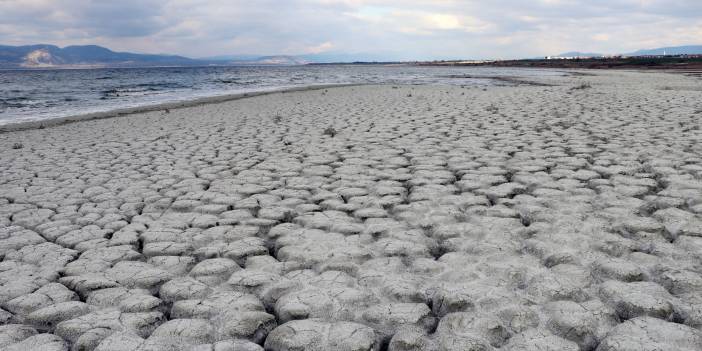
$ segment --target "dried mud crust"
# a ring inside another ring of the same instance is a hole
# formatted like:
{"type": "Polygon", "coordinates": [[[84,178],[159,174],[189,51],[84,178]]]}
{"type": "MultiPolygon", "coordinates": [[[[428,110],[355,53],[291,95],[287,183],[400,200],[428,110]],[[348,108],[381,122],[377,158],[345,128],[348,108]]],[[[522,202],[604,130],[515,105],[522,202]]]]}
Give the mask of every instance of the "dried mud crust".
{"type": "Polygon", "coordinates": [[[541,86],[474,88],[423,86],[367,86],[275,94],[205,105],[0,134],[0,350],[394,350],[702,350],[702,153],[700,123],[699,81],[683,76],[612,71],[593,76],[552,77],[541,86]],[[690,87],[685,90],[666,90],[663,86],[690,87]]]}

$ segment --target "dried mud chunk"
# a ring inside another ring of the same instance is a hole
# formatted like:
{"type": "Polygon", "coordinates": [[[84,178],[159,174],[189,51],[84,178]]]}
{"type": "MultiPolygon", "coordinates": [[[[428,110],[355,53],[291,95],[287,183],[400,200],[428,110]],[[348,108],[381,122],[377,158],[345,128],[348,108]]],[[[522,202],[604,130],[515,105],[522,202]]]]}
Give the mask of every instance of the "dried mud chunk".
{"type": "Polygon", "coordinates": [[[530,279],[527,285],[527,292],[532,296],[547,301],[563,299],[568,299],[576,301],[584,301],[588,299],[588,294],[585,290],[591,283],[590,272],[578,266],[567,264],[561,264],[552,267],[550,271],[539,274],[530,279]]]}
{"type": "Polygon", "coordinates": [[[151,228],[140,234],[140,238],[144,243],[163,242],[171,242],[178,241],[181,236],[182,238],[184,231],[179,229],[173,228],[151,228]]]}
{"type": "Polygon", "coordinates": [[[662,222],[667,232],[674,238],[680,235],[698,236],[702,236],[702,219],[692,213],[675,208],[669,208],[657,211],[652,216],[662,222]]]}
{"type": "Polygon", "coordinates": [[[192,249],[191,245],[188,243],[166,242],[158,242],[148,243],[144,245],[142,252],[145,257],[164,256],[186,256],[192,249]]]}
{"type": "Polygon", "coordinates": [[[4,257],[7,252],[20,249],[25,246],[39,244],[46,241],[44,238],[35,232],[18,226],[12,227],[4,227],[0,226],[0,258],[4,257]]]}
{"type": "Polygon", "coordinates": [[[14,344],[23,340],[38,333],[37,330],[32,327],[27,325],[17,324],[8,324],[4,325],[0,325],[0,347],[5,347],[9,345],[14,344]]]}
{"type": "Polygon", "coordinates": [[[547,326],[553,333],[575,342],[583,349],[588,350],[595,348],[608,330],[617,325],[619,320],[614,311],[605,306],[597,300],[592,300],[580,304],[570,301],[558,301],[547,304],[544,308],[548,317],[547,326]]]}
{"type": "Polygon", "coordinates": [[[210,285],[216,285],[226,280],[232,273],[241,269],[236,262],[227,258],[214,258],[205,260],[199,263],[192,268],[189,274],[198,280],[210,285]]]}
{"type": "Polygon", "coordinates": [[[78,296],[72,291],[60,284],[56,283],[50,283],[40,288],[33,293],[17,297],[6,303],[6,308],[13,313],[25,316],[36,310],[56,303],[72,301],[78,300],[78,296]]]}
{"type": "Polygon", "coordinates": [[[231,286],[235,290],[245,292],[250,292],[255,293],[266,286],[282,279],[279,274],[255,269],[244,269],[233,273],[227,281],[227,285],[231,286]]]}
{"type": "Polygon", "coordinates": [[[490,187],[490,188],[484,190],[482,189],[478,189],[474,192],[479,195],[484,195],[496,202],[499,198],[508,198],[526,192],[527,188],[523,185],[518,183],[504,183],[499,185],[490,187]]]}
{"type": "Polygon", "coordinates": [[[617,326],[611,330],[597,348],[597,351],[690,351],[702,349],[702,333],[698,330],[679,324],[667,322],[658,318],[644,317],[639,317],[627,321],[617,326]]]}
{"type": "Polygon", "coordinates": [[[441,319],[437,328],[436,333],[439,340],[440,350],[488,350],[494,347],[500,347],[505,344],[511,335],[501,321],[493,316],[486,314],[485,315],[465,312],[449,313],[441,319]]]}
{"type": "Polygon", "coordinates": [[[328,322],[318,319],[308,319],[291,321],[278,327],[271,332],[265,342],[264,346],[266,350],[275,351],[294,351],[298,350],[317,351],[335,350],[340,351],[380,351],[380,344],[373,329],[353,322],[328,322]]]}
{"type": "Polygon", "coordinates": [[[662,233],[664,228],[662,224],[658,221],[652,218],[648,217],[629,216],[621,221],[617,227],[621,232],[626,233],[646,232],[653,233],[662,233]]]}
{"type": "Polygon", "coordinates": [[[76,276],[69,276],[60,278],[59,282],[72,290],[77,292],[81,297],[86,297],[92,291],[107,288],[112,288],[120,285],[114,280],[109,278],[103,273],[89,273],[76,276]]]}
{"type": "Polygon", "coordinates": [[[60,323],[56,326],[55,334],[56,334],[71,342],[75,342],[84,334],[95,329],[107,329],[111,331],[119,331],[125,329],[119,319],[121,315],[120,311],[112,310],[103,310],[85,314],[76,318],[64,321],[60,323]]]}
{"type": "Polygon", "coordinates": [[[123,286],[129,288],[136,288],[153,289],[167,281],[172,277],[170,273],[157,268],[150,264],[144,262],[132,261],[124,261],[116,263],[111,269],[106,271],[106,275],[112,277],[123,286]]]}
{"type": "Polygon", "coordinates": [[[87,241],[99,239],[105,239],[112,233],[108,230],[104,230],[97,226],[92,225],[76,230],[67,233],[56,239],[56,243],[62,246],[66,247],[73,248],[82,243],[87,241]]]}
{"type": "Polygon", "coordinates": [[[702,276],[698,273],[690,270],[678,269],[664,269],[656,273],[656,281],[663,285],[667,290],[676,295],[689,294],[702,294],[702,276]]]}
{"type": "Polygon", "coordinates": [[[367,306],[374,301],[371,294],[365,291],[348,287],[330,287],[326,288],[312,287],[300,290],[292,291],[285,294],[278,299],[275,305],[276,314],[280,322],[285,322],[296,319],[314,318],[331,317],[342,320],[352,318],[361,307],[367,306]]]}
{"type": "Polygon", "coordinates": [[[86,298],[86,303],[94,306],[119,308],[123,312],[148,312],[161,306],[161,300],[153,296],[149,295],[147,291],[139,289],[131,290],[121,287],[98,290],[93,292],[86,298]]]}
{"type": "Polygon", "coordinates": [[[57,336],[52,334],[39,334],[37,335],[31,336],[18,343],[7,346],[4,350],[7,351],[25,351],[29,350],[46,351],[69,351],[69,346],[64,340],[57,336]]]}
{"type": "Polygon", "coordinates": [[[120,261],[138,261],[144,258],[142,255],[134,250],[130,245],[121,245],[117,246],[113,246],[88,250],[84,251],[79,258],[85,260],[101,260],[114,264],[120,261]]]}
{"type": "Polygon", "coordinates": [[[211,289],[205,284],[189,277],[179,277],[164,283],[160,288],[159,295],[161,299],[167,302],[174,302],[180,300],[203,298],[210,294],[211,289]]]}
{"type": "Polygon", "coordinates": [[[113,332],[112,330],[105,328],[96,328],[88,331],[80,336],[72,345],[72,349],[77,350],[93,350],[106,338],[110,336],[113,332]]]}
{"type": "Polygon", "coordinates": [[[519,301],[514,293],[503,287],[496,287],[480,282],[473,281],[474,282],[444,284],[437,287],[432,298],[432,308],[435,315],[440,316],[456,312],[472,312],[478,309],[489,310],[494,310],[507,304],[519,301]]]}
{"type": "Polygon", "coordinates": [[[505,346],[500,350],[517,351],[578,351],[582,349],[574,342],[565,339],[554,335],[547,331],[542,329],[530,329],[522,333],[513,336],[505,346]]]}
{"type": "Polygon", "coordinates": [[[47,221],[56,213],[52,210],[48,209],[28,209],[14,214],[12,217],[13,224],[28,228],[34,228],[39,225],[47,221]]]}
{"type": "Polygon", "coordinates": [[[228,244],[222,248],[223,256],[236,261],[239,265],[243,265],[245,261],[248,257],[266,255],[269,253],[263,239],[255,237],[244,238],[228,244]]]}
{"type": "Polygon", "coordinates": [[[604,301],[615,309],[618,315],[623,319],[630,319],[642,316],[649,316],[664,319],[672,319],[674,310],[673,298],[663,287],[657,284],[649,282],[636,282],[626,283],[615,281],[607,281],[601,285],[600,290],[604,301]]]}
{"type": "Polygon", "coordinates": [[[132,351],[139,350],[142,345],[143,345],[145,340],[137,335],[127,332],[116,332],[107,337],[100,342],[94,351],[132,351]]]}
{"type": "Polygon", "coordinates": [[[57,271],[66,264],[74,259],[74,257],[78,255],[77,251],[69,249],[53,243],[44,242],[39,244],[25,246],[18,250],[9,252],[5,255],[5,260],[13,260],[36,265],[40,267],[45,267],[55,271],[57,271]]]}
{"type": "Polygon", "coordinates": [[[245,311],[225,310],[215,318],[218,325],[217,330],[218,335],[223,338],[238,338],[251,340],[252,342],[259,343],[263,342],[269,334],[277,325],[275,316],[261,311],[245,311]]]}
{"type": "Polygon", "coordinates": [[[263,347],[257,344],[247,340],[241,340],[234,339],[230,340],[225,340],[216,342],[211,345],[212,349],[206,348],[203,347],[203,351],[260,351],[264,351],[263,347]]]}
{"type": "Polygon", "coordinates": [[[156,328],[151,335],[151,337],[169,337],[178,339],[185,343],[196,344],[202,344],[211,343],[215,337],[214,326],[208,320],[200,319],[171,319],[156,328]]]}
{"type": "Polygon", "coordinates": [[[90,309],[89,305],[79,301],[68,301],[47,306],[39,309],[31,313],[27,316],[27,321],[39,328],[48,331],[52,330],[58,323],[89,313],[90,309]]]}
{"type": "Polygon", "coordinates": [[[423,244],[394,238],[383,238],[376,242],[377,248],[386,256],[416,257],[429,257],[431,252],[430,248],[423,244]]]}
{"type": "Polygon", "coordinates": [[[505,326],[511,333],[516,334],[523,332],[530,329],[538,327],[541,321],[540,322],[539,314],[531,307],[519,305],[505,306],[495,313],[505,326]]]}
{"type": "Polygon", "coordinates": [[[365,258],[370,258],[372,254],[371,250],[365,247],[360,241],[359,236],[347,236],[337,233],[330,233],[319,230],[302,230],[282,236],[276,242],[277,253],[276,257],[281,261],[296,261],[306,266],[311,266],[315,264],[320,263],[332,258],[337,259],[347,259],[351,261],[355,261],[365,258]]]}
{"type": "Polygon", "coordinates": [[[431,311],[427,305],[422,303],[388,303],[374,305],[366,309],[361,313],[362,319],[365,324],[373,326],[375,330],[380,330],[390,335],[394,334],[395,330],[404,326],[415,326],[419,330],[424,330],[428,332],[434,327],[435,321],[430,315],[431,311]]]}
{"type": "Polygon", "coordinates": [[[9,312],[4,310],[5,309],[0,308],[0,325],[4,325],[9,324],[14,317],[14,315],[13,314],[9,312]]]}
{"type": "Polygon", "coordinates": [[[645,276],[643,271],[638,266],[631,262],[620,258],[602,258],[593,263],[593,273],[602,279],[613,279],[628,282],[639,281],[644,280],[645,276]]]}
{"type": "Polygon", "coordinates": [[[190,270],[196,263],[195,258],[186,256],[155,256],[149,258],[147,262],[157,268],[168,272],[174,276],[179,276],[186,275],[190,270]]]}
{"type": "Polygon", "coordinates": [[[203,299],[180,300],[175,302],[171,310],[171,317],[176,318],[197,318],[212,319],[225,312],[237,312],[264,311],[264,307],[257,297],[253,295],[239,292],[225,291],[215,293],[203,299]]]}
{"type": "Polygon", "coordinates": [[[153,331],[156,328],[165,321],[165,316],[160,312],[145,312],[141,313],[122,313],[119,320],[126,330],[130,330],[143,337],[150,335],[153,331]]]}
{"type": "Polygon", "coordinates": [[[388,348],[389,351],[434,351],[438,348],[434,340],[423,332],[410,328],[400,328],[392,337],[389,343],[388,348]]]}

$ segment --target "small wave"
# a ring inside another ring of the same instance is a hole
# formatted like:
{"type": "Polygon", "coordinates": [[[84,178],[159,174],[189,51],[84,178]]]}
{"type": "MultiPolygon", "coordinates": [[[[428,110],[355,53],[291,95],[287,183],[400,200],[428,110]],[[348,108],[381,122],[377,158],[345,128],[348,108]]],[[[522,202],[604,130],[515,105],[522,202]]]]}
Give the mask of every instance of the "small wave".
{"type": "Polygon", "coordinates": [[[6,109],[11,108],[21,108],[26,107],[32,105],[29,101],[29,97],[12,97],[14,98],[0,99],[0,108],[6,109]]]}
{"type": "Polygon", "coordinates": [[[116,89],[108,89],[110,90],[105,90],[101,92],[101,97],[99,98],[103,100],[114,97],[119,97],[119,91],[116,89]]]}
{"type": "Polygon", "coordinates": [[[189,87],[186,85],[181,83],[171,82],[156,82],[152,83],[142,83],[133,85],[133,87],[141,88],[156,89],[171,89],[184,88],[189,87]]]}
{"type": "Polygon", "coordinates": [[[230,79],[228,78],[219,78],[221,79],[217,79],[213,80],[214,82],[222,84],[230,84],[246,86],[250,86],[255,85],[260,83],[262,81],[256,80],[244,80],[237,78],[230,79]]]}
{"type": "Polygon", "coordinates": [[[126,86],[122,86],[101,91],[101,95],[100,99],[102,100],[121,97],[132,96],[149,95],[167,91],[187,88],[187,85],[176,83],[142,83],[126,86]]]}
{"type": "Polygon", "coordinates": [[[239,85],[244,84],[237,79],[218,79],[214,81],[225,84],[235,84],[239,85]]]}

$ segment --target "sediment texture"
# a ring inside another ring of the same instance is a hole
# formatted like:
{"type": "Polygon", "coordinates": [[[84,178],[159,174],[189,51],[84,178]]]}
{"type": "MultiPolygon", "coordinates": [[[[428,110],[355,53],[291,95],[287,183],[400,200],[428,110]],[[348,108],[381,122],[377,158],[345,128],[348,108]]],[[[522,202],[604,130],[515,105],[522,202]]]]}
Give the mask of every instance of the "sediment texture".
{"type": "Polygon", "coordinates": [[[368,86],[266,95],[243,100],[0,134],[0,350],[396,350],[702,350],[702,168],[700,80],[661,73],[600,72],[598,76],[549,77],[549,86],[474,88],[422,86],[368,86]]]}

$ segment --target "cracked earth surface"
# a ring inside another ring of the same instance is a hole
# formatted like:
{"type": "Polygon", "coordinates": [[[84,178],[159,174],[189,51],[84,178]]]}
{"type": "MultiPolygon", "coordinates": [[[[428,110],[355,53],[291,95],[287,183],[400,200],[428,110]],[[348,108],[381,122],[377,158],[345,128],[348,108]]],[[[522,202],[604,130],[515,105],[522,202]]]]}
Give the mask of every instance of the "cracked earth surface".
{"type": "Polygon", "coordinates": [[[548,77],[549,86],[492,87],[485,89],[439,86],[369,86],[274,94],[221,103],[0,134],[0,350],[54,350],[345,350],[702,350],[702,149],[700,80],[676,75],[611,71],[596,76],[548,77]]]}

